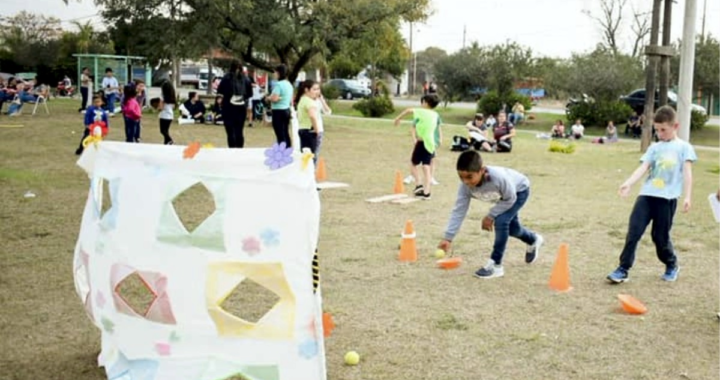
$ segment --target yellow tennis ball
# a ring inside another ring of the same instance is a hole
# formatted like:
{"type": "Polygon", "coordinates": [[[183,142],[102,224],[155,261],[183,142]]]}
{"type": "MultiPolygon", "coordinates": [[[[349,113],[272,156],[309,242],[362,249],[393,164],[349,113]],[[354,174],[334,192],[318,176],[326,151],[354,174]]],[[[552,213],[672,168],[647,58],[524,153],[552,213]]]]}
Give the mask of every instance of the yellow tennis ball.
{"type": "Polygon", "coordinates": [[[360,357],[358,353],[354,351],[350,351],[345,354],[344,359],[346,364],[349,365],[356,365],[360,362],[360,357]]]}
{"type": "Polygon", "coordinates": [[[441,249],[437,249],[435,252],[435,257],[439,259],[445,257],[445,251],[441,249]]]}

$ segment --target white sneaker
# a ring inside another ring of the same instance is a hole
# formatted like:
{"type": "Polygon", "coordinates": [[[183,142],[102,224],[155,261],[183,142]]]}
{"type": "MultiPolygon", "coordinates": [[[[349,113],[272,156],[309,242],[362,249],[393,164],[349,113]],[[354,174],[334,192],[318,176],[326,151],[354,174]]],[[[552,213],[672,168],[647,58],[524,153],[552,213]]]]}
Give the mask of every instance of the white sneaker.
{"type": "Polygon", "coordinates": [[[414,183],[415,180],[414,179],[412,175],[408,175],[403,181],[405,184],[409,184],[414,183]]]}
{"type": "Polygon", "coordinates": [[[500,277],[504,277],[504,269],[502,265],[497,265],[491,258],[487,263],[485,267],[481,268],[474,273],[475,277],[485,279],[500,277]]]}
{"type": "Polygon", "coordinates": [[[439,182],[434,178],[432,178],[431,183],[433,185],[439,185],[439,182]]]}
{"type": "Polygon", "coordinates": [[[536,260],[539,255],[540,249],[544,243],[544,239],[541,235],[536,233],[536,242],[532,245],[528,245],[526,252],[525,260],[528,264],[532,263],[536,260]]]}

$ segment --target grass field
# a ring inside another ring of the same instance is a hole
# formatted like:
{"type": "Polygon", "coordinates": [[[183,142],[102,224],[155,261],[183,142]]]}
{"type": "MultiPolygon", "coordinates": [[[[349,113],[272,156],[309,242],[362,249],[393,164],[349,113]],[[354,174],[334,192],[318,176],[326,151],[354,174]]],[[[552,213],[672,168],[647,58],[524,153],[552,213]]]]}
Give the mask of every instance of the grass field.
{"type": "MultiPolygon", "coordinates": [[[[552,125],[559,119],[564,120],[568,131],[571,124],[569,123],[564,115],[560,115],[545,113],[538,113],[531,110],[527,113],[533,115],[534,119],[524,121],[517,129],[522,130],[534,131],[546,133],[550,133],[552,125]]],[[[441,104],[436,109],[441,116],[444,124],[463,125],[472,120],[474,116],[474,110],[449,107],[445,107],[441,104]]],[[[701,129],[691,131],[691,140],[692,144],[716,147],[720,146],[720,128],[716,126],[707,125],[701,129]]],[[[352,102],[346,101],[332,101],[333,114],[347,116],[362,117],[360,112],[352,108],[352,102]]],[[[601,136],[605,134],[604,128],[590,126],[586,126],[585,134],[593,136],[601,136]]],[[[396,117],[405,107],[396,107],[395,112],[383,117],[386,119],[391,119],[396,117]]],[[[618,130],[621,136],[625,129],[624,125],[618,125],[618,130]]]]}
{"type": "MultiPolygon", "coordinates": [[[[364,199],[391,193],[396,169],[406,172],[411,147],[408,123],[396,128],[386,121],[327,118],[323,151],[330,180],[351,183],[348,189],[321,191],[322,217],[320,244],[324,306],[334,316],[337,327],[326,343],[329,380],[352,380],[605,379],[717,379],[720,360],[718,343],[719,229],[708,208],[707,195],[718,190],[718,150],[698,149],[699,162],[694,166],[694,203],[690,214],[677,213],[673,234],[682,269],[677,283],[663,283],[659,277],[664,269],[656,258],[649,234],[641,242],[630,282],[617,287],[605,283],[604,277],[616,266],[633,200],[617,198],[617,187],[639,163],[639,144],[599,146],[580,141],[575,154],[548,153],[548,142],[520,133],[510,155],[484,155],[487,164],[513,167],[527,174],[532,182],[531,198],[520,215],[524,225],[544,235],[546,244],[537,263],[524,264],[524,245],[514,240],[507,247],[504,278],[478,281],[471,274],[488,259],[493,235],[480,230],[480,221],[489,206],[475,201],[453,248],[465,264],[453,272],[436,269],[431,256],[443,232],[459,182],[454,170],[455,153],[441,147],[433,200],[405,205],[369,204],[364,199]],[[558,246],[564,242],[570,245],[571,293],[555,294],[546,286],[558,246]],[[397,263],[399,236],[407,219],[414,221],[420,258],[416,264],[397,263]],[[642,300],[650,310],[645,316],[629,316],[618,311],[617,294],[626,292],[642,300]],[[344,366],[342,356],[349,350],[357,350],[363,358],[357,367],[344,366]]],[[[0,117],[0,234],[3,244],[0,272],[0,380],[52,379],[57,380],[93,380],[106,378],[96,364],[100,343],[99,331],[88,320],[72,283],[72,256],[88,188],[88,177],[75,165],[81,122],[76,102],[51,101],[51,115],[0,117]],[[38,195],[34,198],[23,197],[28,190],[38,195]]],[[[178,145],[196,140],[226,146],[223,127],[173,125],[171,132],[178,145]]],[[[247,146],[268,147],[274,139],[271,128],[258,126],[246,130],[247,146]]],[[[145,114],[143,143],[160,143],[156,114],[145,114]]],[[[124,140],[120,118],[112,119],[110,140],[124,140]]],[[[445,128],[446,137],[462,133],[459,126],[445,128]]]]}

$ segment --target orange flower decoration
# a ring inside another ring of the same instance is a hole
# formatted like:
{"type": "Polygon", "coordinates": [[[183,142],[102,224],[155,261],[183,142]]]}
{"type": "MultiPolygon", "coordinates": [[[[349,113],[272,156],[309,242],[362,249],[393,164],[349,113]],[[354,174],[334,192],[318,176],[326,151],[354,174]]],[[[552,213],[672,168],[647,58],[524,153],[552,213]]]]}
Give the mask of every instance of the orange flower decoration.
{"type": "Polygon", "coordinates": [[[186,159],[191,159],[195,157],[199,151],[202,145],[198,142],[192,142],[187,146],[183,152],[183,158],[186,159]]]}
{"type": "Polygon", "coordinates": [[[328,337],[331,335],[332,331],[335,327],[335,325],[333,320],[331,314],[327,313],[323,313],[322,320],[324,337],[328,337]]]}

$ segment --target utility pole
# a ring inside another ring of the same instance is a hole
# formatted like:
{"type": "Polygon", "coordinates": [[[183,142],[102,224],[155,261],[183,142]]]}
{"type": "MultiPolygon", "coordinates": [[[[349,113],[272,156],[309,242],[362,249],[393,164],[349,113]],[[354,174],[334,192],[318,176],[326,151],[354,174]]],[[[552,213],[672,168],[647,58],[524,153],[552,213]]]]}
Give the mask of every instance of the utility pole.
{"type": "Polygon", "coordinates": [[[464,25],[463,34],[463,50],[466,46],[466,25],[464,25]]]}
{"type": "MultiPolygon", "coordinates": [[[[413,23],[412,20],[409,24],[410,29],[409,38],[409,43],[411,56],[414,54],[413,49],[413,23]]],[[[414,95],[415,88],[415,81],[413,78],[412,86],[409,86],[409,91],[408,91],[410,95],[414,95]]],[[[410,67],[409,72],[412,71],[412,76],[414,79],[415,75],[415,69],[413,64],[409,63],[410,67]]],[[[408,75],[408,82],[410,78],[410,75],[408,75]]]]}
{"type": "Polygon", "coordinates": [[[652,124],[654,112],[654,108],[656,84],[656,76],[659,57],[659,52],[660,48],[658,45],[659,29],[660,13],[660,7],[662,0],[654,0],[653,5],[651,27],[650,45],[646,47],[645,52],[648,58],[646,73],[645,99],[644,112],[645,120],[643,124],[641,143],[641,152],[645,152],[650,145],[652,134],[652,124]]]}
{"type": "Polygon", "coordinates": [[[679,137],[685,141],[689,141],[691,112],[692,86],[694,72],[695,54],[695,24],[697,11],[696,0],[686,0],[684,18],[683,33],[681,49],[679,82],[678,101],[678,121],[680,126],[679,137]]]}
{"type": "Polygon", "coordinates": [[[704,0],[703,13],[702,21],[701,34],[701,43],[704,44],[705,42],[705,26],[707,6],[707,0],[704,0]]]}
{"type": "MultiPolygon", "coordinates": [[[[666,55],[662,55],[660,60],[659,87],[659,105],[663,106],[668,104],[668,94],[670,78],[670,56],[666,55]]],[[[663,24],[662,43],[662,47],[670,47],[671,37],[671,24],[672,4],[672,0],[664,0],[663,24]]]]}

